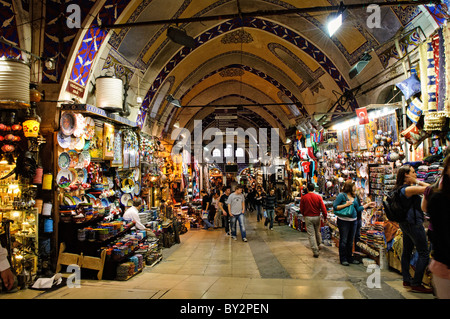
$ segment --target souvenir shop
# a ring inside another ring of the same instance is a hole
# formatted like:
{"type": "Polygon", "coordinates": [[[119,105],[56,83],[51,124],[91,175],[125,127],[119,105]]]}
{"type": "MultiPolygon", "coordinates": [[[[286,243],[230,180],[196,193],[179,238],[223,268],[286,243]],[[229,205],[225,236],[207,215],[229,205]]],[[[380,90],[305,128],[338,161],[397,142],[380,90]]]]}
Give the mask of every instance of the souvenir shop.
{"type": "Polygon", "coordinates": [[[30,82],[30,65],[22,61],[11,59],[0,59],[0,69],[4,70],[1,75],[2,84],[0,88],[0,182],[0,237],[2,245],[8,252],[9,263],[18,280],[18,287],[24,287],[39,273],[43,273],[50,268],[50,251],[49,247],[53,230],[53,221],[50,214],[43,211],[43,199],[48,198],[52,195],[41,188],[46,169],[43,161],[45,152],[48,147],[48,133],[40,130],[41,119],[37,110],[37,106],[42,97],[41,93],[36,90],[36,86],[30,82]]]}
{"type": "MultiPolygon", "coordinates": [[[[328,222],[322,225],[322,232],[324,243],[331,246],[337,246],[339,242],[339,234],[333,209],[333,202],[345,179],[353,179],[357,186],[359,195],[363,202],[374,201],[377,205],[362,212],[361,222],[360,241],[356,243],[354,250],[365,264],[375,263],[384,269],[391,268],[400,271],[401,242],[402,235],[397,223],[388,220],[384,212],[382,201],[386,193],[395,186],[397,168],[406,163],[415,168],[419,180],[432,184],[439,179],[442,169],[442,161],[448,153],[447,148],[450,142],[450,132],[449,127],[450,107],[446,102],[449,88],[445,76],[449,44],[444,44],[448,41],[449,29],[444,25],[418,47],[418,62],[412,65],[406,80],[396,83],[394,90],[403,95],[404,101],[382,105],[369,105],[356,110],[355,115],[343,122],[336,122],[324,131],[313,121],[297,125],[297,135],[290,152],[288,169],[292,177],[292,189],[293,201],[285,207],[285,214],[290,226],[301,231],[305,231],[304,220],[298,206],[301,196],[302,188],[308,182],[315,183],[317,191],[322,194],[328,210],[328,222]]],[[[429,281],[429,276],[425,275],[424,282],[429,281]]]]}
{"type": "Polygon", "coordinates": [[[181,161],[172,159],[160,140],[138,131],[134,122],[101,108],[86,104],[62,105],[60,124],[60,130],[56,133],[58,142],[54,153],[57,166],[55,193],[55,214],[59,217],[58,228],[59,251],[56,272],[60,271],[65,265],[78,264],[85,273],[100,279],[126,280],[141,272],[144,266],[152,266],[162,259],[162,249],[180,242],[179,222],[182,218],[180,189],[179,185],[182,175],[181,161]],[[143,207],[139,214],[140,221],[148,230],[138,230],[133,222],[123,220],[122,216],[126,209],[132,206],[134,198],[142,198],[143,207]]]}
{"type": "MultiPolygon", "coordinates": [[[[153,266],[162,259],[162,249],[180,242],[179,234],[188,230],[185,226],[187,213],[182,207],[184,174],[181,159],[173,161],[167,149],[159,139],[140,132],[135,123],[122,116],[116,111],[101,107],[102,99],[98,97],[96,106],[88,104],[62,104],[57,113],[58,130],[50,126],[41,127],[41,119],[38,112],[43,95],[30,81],[30,65],[22,61],[11,59],[0,61],[4,70],[11,70],[0,75],[9,80],[16,89],[12,90],[2,84],[0,91],[1,194],[1,245],[7,248],[11,266],[19,280],[18,289],[30,287],[36,279],[65,271],[68,265],[79,265],[82,277],[115,280],[127,280],[142,271],[145,266],[153,266]],[[143,202],[139,215],[140,221],[148,230],[138,230],[133,221],[124,220],[121,215],[132,205],[135,198],[141,198],[143,202]]],[[[194,173],[190,186],[196,190],[198,182],[194,173]]],[[[101,77],[107,81],[115,78],[101,77]]]]}

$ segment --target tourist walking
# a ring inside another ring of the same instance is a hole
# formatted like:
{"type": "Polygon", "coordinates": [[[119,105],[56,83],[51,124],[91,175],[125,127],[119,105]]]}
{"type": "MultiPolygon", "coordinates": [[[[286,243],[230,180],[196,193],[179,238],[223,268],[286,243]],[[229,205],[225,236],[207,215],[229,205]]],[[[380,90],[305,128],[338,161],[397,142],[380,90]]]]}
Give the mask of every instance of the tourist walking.
{"type": "Polygon", "coordinates": [[[266,212],[267,217],[266,217],[264,225],[266,228],[268,225],[270,230],[273,230],[273,225],[275,210],[277,203],[277,199],[275,194],[275,190],[273,188],[269,190],[269,195],[263,197],[263,205],[266,212]]]}
{"type": "Polygon", "coordinates": [[[265,194],[261,186],[257,186],[257,190],[255,196],[255,205],[257,213],[257,222],[258,222],[262,219],[263,215],[262,214],[263,202],[263,198],[265,194]]]}
{"type": "Polygon", "coordinates": [[[215,208],[214,209],[214,228],[222,227],[221,226],[222,214],[218,206],[220,197],[218,191],[216,191],[213,195],[213,197],[211,203],[211,207],[215,208]]]}
{"type": "Polygon", "coordinates": [[[423,195],[426,188],[429,184],[417,180],[414,167],[408,165],[404,165],[398,169],[396,184],[394,190],[400,189],[402,203],[402,207],[409,207],[405,220],[398,222],[403,235],[403,244],[401,260],[401,264],[403,280],[403,287],[410,288],[412,292],[428,293],[432,293],[432,289],[424,287],[422,283],[423,276],[429,262],[429,252],[427,236],[423,225],[424,221],[424,214],[421,208],[421,195],[423,195]],[[418,254],[418,258],[415,267],[414,277],[411,277],[410,270],[411,259],[414,251],[414,247],[418,254]]]}
{"type": "Polygon", "coordinates": [[[230,217],[231,229],[231,235],[234,240],[237,240],[237,232],[236,228],[238,221],[239,223],[241,236],[243,241],[247,242],[246,234],[244,212],[245,214],[245,199],[242,193],[243,189],[243,185],[238,185],[234,193],[230,194],[226,203],[227,203],[231,218],[230,217]]]}
{"type": "Polygon", "coordinates": [[[321,217],[323,217],[324,222],[327,218],[327,210],[322,198],[320,195],[314,192],[316,186],[312,183],[308,183],[306,190],[308,192],[302,196],[300,202],[300,210],[301,214],[305,217],[305,221],[307,233],[311,249],[315,258],[319,257],[319,253],[320,245],[322,241],[320,229],[321,221],[321,217]]]}
{"type": "Polygon", "coordinates": [[[223,225],[225,229],[225,233],[230,236],[230,214],[228,208],[228,204],[226,203],[231,192],[231,190],[230,186],[225,186],[223,190],[223,193],[220,198],[218,205],[220,214],[221,212],[222,218],[222,225],[223,225]]]}

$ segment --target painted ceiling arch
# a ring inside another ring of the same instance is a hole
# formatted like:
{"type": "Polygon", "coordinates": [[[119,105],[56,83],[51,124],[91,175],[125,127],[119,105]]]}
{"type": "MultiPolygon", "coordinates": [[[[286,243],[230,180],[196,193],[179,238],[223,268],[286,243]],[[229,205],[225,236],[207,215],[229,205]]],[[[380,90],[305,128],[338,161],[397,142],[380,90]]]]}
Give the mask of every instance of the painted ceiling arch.
{"type": "MultiPolygon", "coordinates": [[[[149,101],[153,99],[159,87],[167,75],[181,63],[183,59],[187,58],[191,52],[197,50],[203,45],[212,39],[228,31],[235,30],[244,26],[248,28],[253,28],[259,30],[263,30],[286,40],[294,45],[304,52],[320,65],[339,87],[343,93],[351,88],[350,87],[344,77],[330,59],[312,43],[297,33],[282,26],[276,24],[270,21],[256,18],[240,19],[230,20],[218,25],[202,34],[195,39],[198,45],[195,49],[183,48],[170,60],[159,74],[150,88],[142,105],[141,112],[138,118],[138,123],[142,124],[147,112],[149,101]]],[[[358,104],[354,99],[349,102],[351,108],[354,109],[358,104]]]]}

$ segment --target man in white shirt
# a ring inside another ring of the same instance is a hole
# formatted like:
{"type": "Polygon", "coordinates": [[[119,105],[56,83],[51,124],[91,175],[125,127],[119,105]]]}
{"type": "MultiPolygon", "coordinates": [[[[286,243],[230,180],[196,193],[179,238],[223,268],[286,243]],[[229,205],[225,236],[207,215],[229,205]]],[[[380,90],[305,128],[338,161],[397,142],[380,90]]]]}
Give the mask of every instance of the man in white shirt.
{"type": "Polygon", "coordinates": [[[129,207],[125,212],[123,215],[123,219],[126,220],[134,222],[135,224],[136,229],[141,230],[150,230],[147,228],[141,223],[139,215],[139,211],[142,205],[142,200],[141,198],[137,198],[133,200],[133,206],[129,207]]]}
{"type": "Polygon", "coordinates": [[[8,253],[6,249],[2,246],[0,244],[0,273],[3,283],[7,290],[9,290],[13,287],[14,281],[14,275],[11,270],[9,262],[7,258],[8,253]]]}

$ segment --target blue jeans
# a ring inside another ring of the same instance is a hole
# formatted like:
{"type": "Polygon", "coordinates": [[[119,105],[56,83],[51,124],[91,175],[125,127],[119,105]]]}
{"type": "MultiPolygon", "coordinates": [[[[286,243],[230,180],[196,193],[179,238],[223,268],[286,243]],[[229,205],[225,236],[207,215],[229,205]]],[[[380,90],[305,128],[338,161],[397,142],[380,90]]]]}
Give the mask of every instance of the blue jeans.
{"type": "Polygon", "coordinates": [[[258,204],[256,205],[257,215],[257,219],[258,223],[263,217],[262,212],[262,205],[258,204]]]}
{"type": "Polygon", "coordinates": [[[242,239],[246,238],[246,231],[244,221],[244,214],[240,213],[242,214],[236,215],[232,215],[231,213],[231,221],[230,219],[231,225],[231,235],[232,237],[236,237],[237,233],[236,232],[236,225],[239,220],[239,222],[240,230],[242,238],[242,239]]]}
{"type": "Polygon", "coordinates": [[[417,225],[406,222],[398,223],[403,233],[403,249],[401,259],[403,281],[410,282],[411,286],[421,286],[424,273],[429,262],[429,251],[427,238],[425,230],[422,224],[417,225]],[[411,278],[410,271],[409,273],[411,260],[413,252],[415,246],[418,256],[415,268],[414,278],[411,278]]]}
{"type": "Polygon", "coordinates": [[[273,227],[274,213],[274,209],[266,209],[267,218],[264,225],[267,226],[267,225],[270,221],[270,229],[274,228],[273,227]]]}
{"type": "Polygon", "coordinates": [[[215,227],[214,226],[208,219],[209,218],[203,218],[203,223],[204,221],[205,227],[203,228],[207,229],[211,227],[215,227]]]}
{"type": "Polygon", "coordinates": [[[360,238],[360,233],[362,225],[362,220],[360,219],[357,220],[355,235],[355,241],[354,239],[355,247],[355,251],[360,251],[360,249],[358,245],[357,247],[357,242],[361,241],[360,238]]]}
{"type": "Polygon", "coordinates": [[[355,236],[357,224],[357,220],[351,221],[342,220],[339,218],[337,218],[337,224],[339,231],[339,255],[340,263],[346,262],[351,263],[353,262],[353,257],[352,252],[353,244],[355,236]]]}

